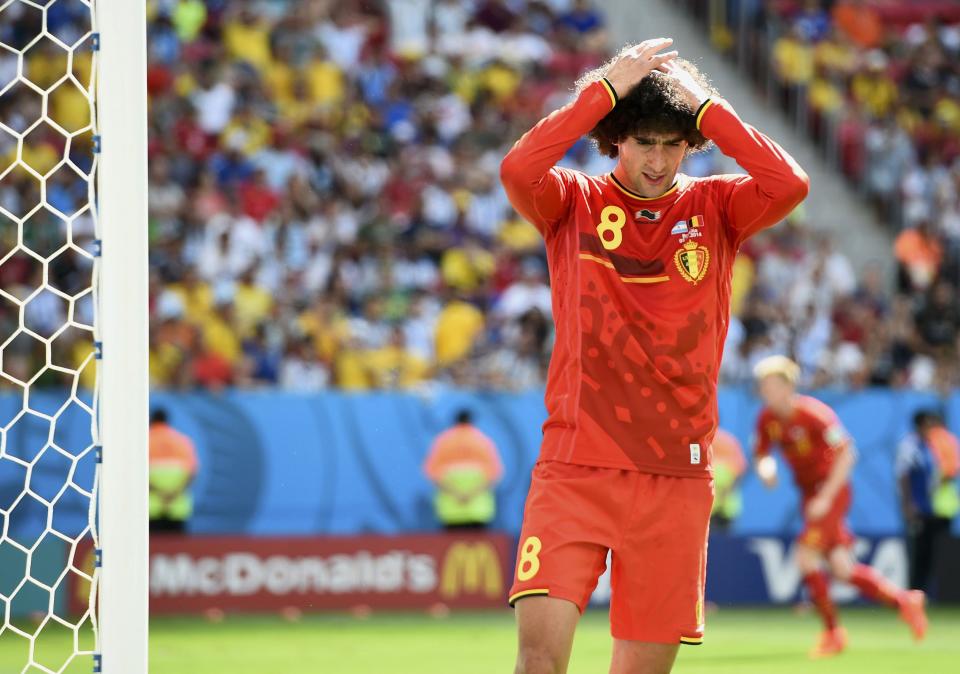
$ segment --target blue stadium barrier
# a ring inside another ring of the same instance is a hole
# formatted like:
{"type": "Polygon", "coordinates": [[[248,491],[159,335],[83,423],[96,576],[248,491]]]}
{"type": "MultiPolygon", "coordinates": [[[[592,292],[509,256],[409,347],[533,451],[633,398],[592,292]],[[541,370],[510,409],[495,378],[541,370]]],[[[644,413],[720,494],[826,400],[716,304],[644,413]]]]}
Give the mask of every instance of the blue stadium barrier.
{"type": "MultiPolygon", "coordinates": [[[[195,486],[196,511],[188,529],[197,534],[301,535],[318,534],[393,533],[436,529],[431,509],[432,488],[420,468],[432,438],[446,427],[460,408],[472,409],[478,426],[496,442],[505,464],[505,478],[497,489],[498,514],[494,527],[517,535],[531,467],[537,455],[545,411],[541,391],[519,394],[447,391],[432,397],[393,393],[303,395],[254,391],[231,391],[220,394],[155,392],[152,401],[168,410],[173,425],[194,439],[202,466],[195,486]]],[[[892,469],[896,444],[909,428],[913,411],[939,402],[936,398],[920,393],[874,390],[849,394],[826,392],[817,395],[835,408],[856,441],[861,457],[854,474],[854,502],[850,520],[857,534],[878,537],[900,534],[901,524],[892,469]]],[[[731,531],[737,536],[790,535],[799,529],[796,494],[785,475],[779,489],[768,493],[751,474],[744,480],[745,511],[731,531]]],[[[750,391],[724,389],[720,397],[721,421],[748,447],[759,404],[750,391]]],[[[49,426],[36,417],[23,418],[7,431],[8,452],[28,457],[45,444],[49,426]]],[[[54,495],[65,483],[70,462],[53,456],[40,462],[31,475],[31,489],[42,495],[54,495]]],[[[10,533],[28,540],[42,530],[47,508],[30,498],[10,516],[10,533]]],[[[70,536],[84,526],[87,517],[81,501],[68,491],[55,510],[55,526],[70,536]]],[[[58,443],[77,448],[90,438],[86,414],[66,414],[54,429],[58,443]]],[[[23,488],[23,470],[0,460],[0,505],[6,508],[23,488]]],[[[31,404],[38,409],[55,409],[64,395],[50,392],[31,395],[31,404]]],[[[22,404],[18,396],[0,395],[0,417],[9,420],[22,404]]],[[[960,392],[943,403],[956,432],[960,416],[960,392]]],[[[73,479],[85,483],[94,466],[92,454],[73,479]]]]}

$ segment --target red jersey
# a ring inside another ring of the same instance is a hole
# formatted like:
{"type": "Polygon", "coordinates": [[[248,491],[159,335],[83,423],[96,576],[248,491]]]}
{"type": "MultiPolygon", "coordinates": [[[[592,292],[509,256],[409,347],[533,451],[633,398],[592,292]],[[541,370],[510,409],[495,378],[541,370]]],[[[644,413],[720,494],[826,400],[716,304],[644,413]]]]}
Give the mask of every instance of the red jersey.
{"type": "Polygon", "coordinates": [[[784,218],[807,193],[806,173],[775,143],[746,123],[720,98],[706,101],[697,115],[699,129],[750,174],[692,178],[678,174],[676,183],[658,198],[642,198],[610,175],[594,176],[554,166],[580,137],[588,132],[615,106],[616,96],[605,80],[588,86],[575,101],[547,116],[517,142],[502,163],[501,178],[514,208],[540,230],[546,240],[556,337],[546,387],[547,418],[540,458],[578,464],[631,469],[667,475],[709,477],[709,447],[718,424],[716,393],[722,349],[728,326],[732,268],[737,249],[748,236],[784,218]]]}
{"type": "Polygon", "coordinates": [[[828,476],[838,452],[848,445],[849,436],[832,409],[824,403],[812,397],[797,395],[793,413],[789,419],[782,419],[767,408],[762,409],[757,422],[755,456],[760,457],[770,455],[771,446],[778,445],[793,471],[797,485],[806,496],[812,496],[828,476]]]}

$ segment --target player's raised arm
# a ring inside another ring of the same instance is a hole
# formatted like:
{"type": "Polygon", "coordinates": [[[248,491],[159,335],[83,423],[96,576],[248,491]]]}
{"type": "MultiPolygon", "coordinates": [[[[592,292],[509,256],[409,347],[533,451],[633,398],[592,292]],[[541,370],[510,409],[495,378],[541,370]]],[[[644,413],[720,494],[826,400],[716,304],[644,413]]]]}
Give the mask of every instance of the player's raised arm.
{"type": "Polygon", "coordinates": [[[729,220],[728,225],[735,235],[734,243],[737,245],[756,232],[771,226],[786,216],[805,198],[809,190],[809,178],[800,166],[781,146],[749,124],[743,122],[727,102],[718,98],[710,98],[687,72],[672,63],[666,63],[657,69],[678,81],[697,110],[697,127],[703,135],[713,141],[724,154],[732,158],[747,171],[749,175],[732,177],[726,195],[726,210],[729,220]]]}
{"type": "Polygon", "coordinates": [[[659,38],[645,41],[620,53],[611,63],[605,77],[583,87],[575,100],[541,120],[536,126],[521,137],[505,157],[501,165],[501,179],[511,202],[517,211],[544,233],[556,223],[567,211],[574,181],[573,175],[554,166],[578,139],[589,132],[616,104],[619,94],[623,94],[652,71],[677,55],[675,51],[659,53],[673,42],[667,38],[659,38]]]}

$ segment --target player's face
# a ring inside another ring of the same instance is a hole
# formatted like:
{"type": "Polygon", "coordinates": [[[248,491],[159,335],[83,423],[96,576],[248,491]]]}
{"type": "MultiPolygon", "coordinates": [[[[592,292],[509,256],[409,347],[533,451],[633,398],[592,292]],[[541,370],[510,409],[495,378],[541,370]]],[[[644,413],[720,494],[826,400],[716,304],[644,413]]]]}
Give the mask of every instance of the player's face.
{"type": "Polygon", "coordinates": [[[766,406],[777,412],[785,412],[789,410],[790,404],[794,391],[793,386],[784,377],[777,375],[769,375],[762,378],[758,383],[758,388],[760,396],[766,406]]]}
{"type": "Polygon", "coordinates": [[[687,148],[687,142],[676,134],[649,133],[646,132],[627,138],[619,144],[619,160],[626,176],[630,180],[632,189],[645,197],[656,197],[669,189],[673,183],[687,148]]]}

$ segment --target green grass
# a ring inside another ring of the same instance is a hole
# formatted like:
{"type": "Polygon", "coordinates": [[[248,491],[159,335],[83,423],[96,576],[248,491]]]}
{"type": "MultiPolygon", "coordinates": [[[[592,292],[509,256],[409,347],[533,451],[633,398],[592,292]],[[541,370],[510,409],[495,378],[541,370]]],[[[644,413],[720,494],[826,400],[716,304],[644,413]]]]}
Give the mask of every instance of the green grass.
{"type": "MultiPolygon", "coordinates": [[[[279,674],[298,673],[339,674],[510,674],[516,646],[511,612],[457,614],[441,620],[418,614],[384,613],[362,620],[339,614],[309,615],[292,624],[273,616],[228,616],[218,625],[194,618],[161,618],[151,621],[150,674],[279,674]]],[[[816,617],[779,609],[728,609],[709,615],[705,643],[700,647],[682,647],[674,674],[903,674],[946,674],[960,670],[960,609],[936,609],[931,612],[931,628],[927,640],[918,646],[910,640],[906,627],[889,611],[873,608],[844,609],[841,616],[850,634],[850,650],[838,658],[811,663],[805,656],[820,630],[816,617]]],[[[607,672],[610,644],[606,613],[594,611],[585,616],[577,632],[570,674],[607,672]]],[[[0,674],[20,673],[23,663],[20,639],[0,634],[0,674]]],[[[50,653],[68,643],[64,634],[45,644],[50,653]]],[[[90,673],[89,661],[76,663],[65,671],[90,673]]]]}

